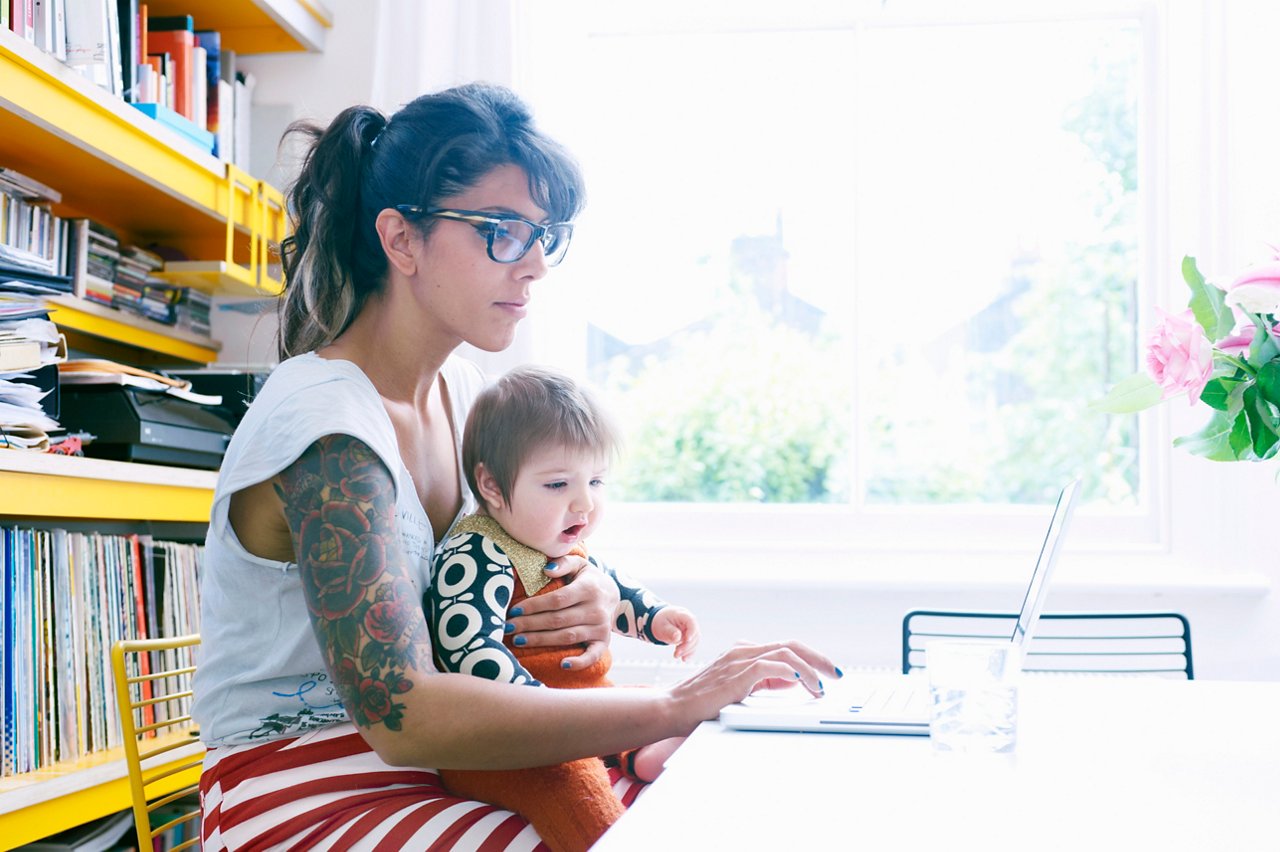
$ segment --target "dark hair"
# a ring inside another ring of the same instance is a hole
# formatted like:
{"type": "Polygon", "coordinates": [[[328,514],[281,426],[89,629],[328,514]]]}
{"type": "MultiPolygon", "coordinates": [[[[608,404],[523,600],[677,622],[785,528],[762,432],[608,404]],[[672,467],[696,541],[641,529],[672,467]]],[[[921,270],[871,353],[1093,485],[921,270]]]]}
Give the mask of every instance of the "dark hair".
{"type": "MultiPolygon", "coordinates": [[[[298,176],[286,192],[293,233],[280,246],[286,286],[280,305],[279,356],[284,358],[319,348],[333,341],[356,317],[368,296],[383,285],[388,265],[374,225],[380,211],[398,204],[435,205],[443,198],[465,192],[495,168],[514,164],[527,172],[531,197],[554,221],[572,221],[585,201],[581,173],[569,153],[535,127],[528,107],[509,89],[485,84],[470,84],[416,98],[389,118],[370,106],[354,106],[343,111],[325,128],[307,121],[293,123],[286,133],[311,137],[298,176]]],[[[433,221],[426,218],[417,225],[425,235],[433,221]]]]}
{"type": "Polygon", "coordinates": [[[476,483],[476,466],[482,463],[495,479],[504,498],[508,501],[520,467],[532,452],[547,445],[565,446],[575,450],[589,450],[605,457],[613,455],[620,446],[619,434],[613,422],[591,393],[563,374],[542,367],[526,366],[509,371],[478,395],[471,409],[464,428],[462,457],[467,482],[478,501],[485,503],[476,483]]]}

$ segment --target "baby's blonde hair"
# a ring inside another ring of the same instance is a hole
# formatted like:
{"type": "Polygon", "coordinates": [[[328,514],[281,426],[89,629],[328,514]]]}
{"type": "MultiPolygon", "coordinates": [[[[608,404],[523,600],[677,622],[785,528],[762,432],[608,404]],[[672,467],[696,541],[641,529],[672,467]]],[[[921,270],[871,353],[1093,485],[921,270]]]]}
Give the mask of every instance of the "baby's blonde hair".
{"type": "Polygon", "coordinates": [[[482,505],[484,500],[477,486],[476,467],[482,463],[494,478],[504,499],[508,501],[521,465],[536,450],[549,445],[591,451],[607,458],[616,453],[620,445],[619,435],[614,424],[592,394],[565,375],[543,367],[527,366],[511,370],[479,394],[468,417],[464,431],[462,457],[468,484],[482,505]]]}

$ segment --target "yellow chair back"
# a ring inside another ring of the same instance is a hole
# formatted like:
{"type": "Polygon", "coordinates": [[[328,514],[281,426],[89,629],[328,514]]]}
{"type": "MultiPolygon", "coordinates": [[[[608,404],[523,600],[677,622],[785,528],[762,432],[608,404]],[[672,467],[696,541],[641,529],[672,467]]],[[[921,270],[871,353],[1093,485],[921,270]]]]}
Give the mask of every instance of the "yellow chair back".
{"type": "Polygon", "coordinates": [[[201,637],[193,635],[147,640],[124,640],[113,644],[112,657],[115,686],[128,769],[135,826],[140,849],[155,849],[154,839],[161,838],[163,847],[173,850],[199,848],[200,836],[198,785],[204,750],[190,716],[191,682],[195,670],[194,651],[201,637]]]}

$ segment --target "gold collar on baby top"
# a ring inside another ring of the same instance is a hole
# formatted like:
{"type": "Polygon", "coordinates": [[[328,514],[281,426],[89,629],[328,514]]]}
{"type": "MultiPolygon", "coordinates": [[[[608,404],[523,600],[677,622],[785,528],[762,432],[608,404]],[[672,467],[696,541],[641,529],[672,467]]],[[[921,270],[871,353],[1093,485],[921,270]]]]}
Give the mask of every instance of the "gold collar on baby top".
{"type": "Polygon", "coordinates": [[[473,514],[462,518],[450,532],[450,537],[467,533],[478,533],[494,541],[508,557],[528,596],[534,595],[549,583],[551,578],[547,577],[544,570],[548,560],[544,554],[519,542],[510,536],[495,519],[487,515],[473,514]]]}

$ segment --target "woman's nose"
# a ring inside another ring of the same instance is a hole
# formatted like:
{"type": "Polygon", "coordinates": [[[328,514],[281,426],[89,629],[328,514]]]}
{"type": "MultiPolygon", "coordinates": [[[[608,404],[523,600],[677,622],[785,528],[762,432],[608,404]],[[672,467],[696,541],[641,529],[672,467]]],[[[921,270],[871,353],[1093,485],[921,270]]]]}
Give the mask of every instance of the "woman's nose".
{"type": "Polygon", "coordinates": [[[539,280],[547,275],[549,267],[546,261],[545,251],[541,240],[534,240],[534,243],[521,259],[517,262],[521,268],[521,272],[534,280],[539,280]]]}

